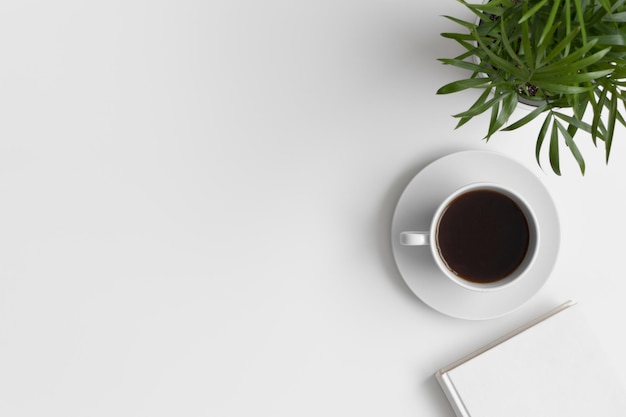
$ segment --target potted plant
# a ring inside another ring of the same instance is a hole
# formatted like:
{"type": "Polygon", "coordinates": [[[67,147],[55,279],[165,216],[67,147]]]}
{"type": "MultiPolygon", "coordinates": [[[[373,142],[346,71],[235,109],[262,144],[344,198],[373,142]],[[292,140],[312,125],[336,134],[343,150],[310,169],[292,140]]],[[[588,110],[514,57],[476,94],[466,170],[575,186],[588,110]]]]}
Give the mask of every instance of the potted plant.
{"type": "Polygon", "coordinates": [[[536,140],[535,155],[539,165],[541,152],[546,148],[552,170],[560,176],[559,149],[566,145],[584,175],[585,162],[575,138],[580,131],[584,131],[595,145],[603,145],[607,164],[617,123],[626,124],[621,108],[626,105],[626,94],[623,90],[626,85],[626,0],[488,0],[481,4],[470,4],[463,0],[458,0],[476,16],[473,22],[449,16],[444,16],[465,28],[460,33],[441,33],[444,37],[452,39],[462,46],[464,52],[453,58],[439,59],[443,63],[471,71],[468,77],[445,85],[438,90],[437,94],[447,94],[469,89],[483,90],[469,109],[453,116],[459,119],[457,129],[475,116],[490,111],[491,115],[485,140],[499,131],[509,131],[519,128],[542,115],[543,121],[536,140]],[[509,122],[520,99],[534,107],[514,122],[509,122]]]}

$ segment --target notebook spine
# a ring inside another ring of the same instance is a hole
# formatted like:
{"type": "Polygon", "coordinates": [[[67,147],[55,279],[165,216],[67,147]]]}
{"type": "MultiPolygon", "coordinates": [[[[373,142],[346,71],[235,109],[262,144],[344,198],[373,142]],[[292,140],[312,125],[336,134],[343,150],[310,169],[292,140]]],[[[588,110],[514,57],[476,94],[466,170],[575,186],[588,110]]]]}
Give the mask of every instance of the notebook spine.
{"type": "Polygon", "coordinates": [[[457,391],[453,383],[447,374],[439,372],[436,373],[436,378],[440,385],[444,393],[452,407],[457,417],[471,417],[457,391]]]}

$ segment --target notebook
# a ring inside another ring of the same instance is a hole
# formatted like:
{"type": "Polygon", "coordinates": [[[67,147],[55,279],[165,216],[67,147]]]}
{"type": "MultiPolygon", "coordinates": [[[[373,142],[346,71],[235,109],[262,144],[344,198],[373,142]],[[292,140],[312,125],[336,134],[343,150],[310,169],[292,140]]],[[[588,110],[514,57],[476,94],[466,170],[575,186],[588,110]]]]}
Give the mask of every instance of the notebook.
{"type": "Polygon", "coordinates": [[[505,336],[438,371],[435,375],[458,417],[626,417],[626,393],[602,351],[578,305],[574,301],[569,301],[505,336]]]}

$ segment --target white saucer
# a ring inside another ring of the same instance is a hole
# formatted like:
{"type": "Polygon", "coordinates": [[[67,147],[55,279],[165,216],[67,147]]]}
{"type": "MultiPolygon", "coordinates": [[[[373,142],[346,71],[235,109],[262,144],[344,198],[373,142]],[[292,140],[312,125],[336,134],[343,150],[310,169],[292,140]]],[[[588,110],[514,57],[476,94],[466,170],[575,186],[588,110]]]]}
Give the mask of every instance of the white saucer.
{"type": "Polygon", "coordinates": [[[559,248],[560,230],[557,212],[552,199],[542,182],[530,171],[515,161],[496,153],[481,151],[465,151],[443,157],[433,162],[420,171],[407,186],[398,201],[392,221],[392,248],[399,271],[409,287],[423,302],[441,313],[458,318],[477,320],[490,319],[508,314],[532,298],[547,281],[555,263],[559,248]],[[399,236],[402,231],[417,230],[428,230],[431,219],[439,203],[458,188],[473,182],[492,182],[507,185],[522,195],[535,210],[536,218],[542,236],[536,259],[523,276],[510,285],[498,290],[481,292],[464,288],[447,279],[437,267],[428,247],[413,247],[400,245],[399,236]]]}

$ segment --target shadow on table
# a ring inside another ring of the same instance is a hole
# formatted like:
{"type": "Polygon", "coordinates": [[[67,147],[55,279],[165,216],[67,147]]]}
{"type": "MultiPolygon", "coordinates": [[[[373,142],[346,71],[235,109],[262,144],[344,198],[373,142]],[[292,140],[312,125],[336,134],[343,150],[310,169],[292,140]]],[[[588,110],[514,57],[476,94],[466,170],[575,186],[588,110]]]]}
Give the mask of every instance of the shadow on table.
{"type": "Polygon", "coordinates": [[[422,382],[420,389],[428,393],[428,397],[432,399],[432,403],[434,407],[439,411],[433,415],[441,417],[455,417],[455,413],[436,379],[433,375],[422,382]]]}

